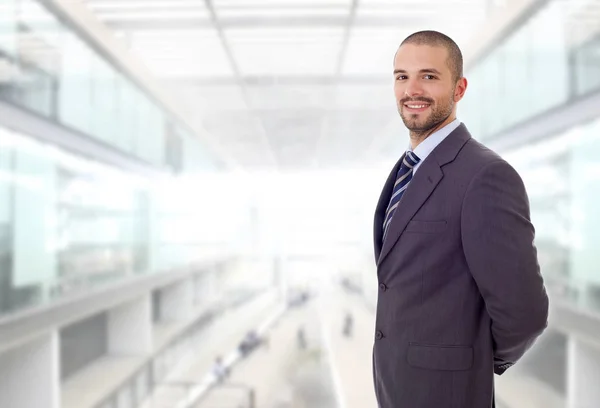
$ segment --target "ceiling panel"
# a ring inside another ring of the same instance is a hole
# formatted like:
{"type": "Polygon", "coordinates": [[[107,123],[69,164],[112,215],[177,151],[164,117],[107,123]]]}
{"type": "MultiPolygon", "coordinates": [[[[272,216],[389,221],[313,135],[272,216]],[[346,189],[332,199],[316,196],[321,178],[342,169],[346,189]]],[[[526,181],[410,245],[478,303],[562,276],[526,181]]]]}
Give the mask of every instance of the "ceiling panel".
{"type": "Polygon", "coordinates": [[[203,122],[204,126],[209,132],[217,134],[225,142],[251,141],[256,142],[257,138],[261,137],[260,132],[262,131],[261,126],[260,119],[255,113],[244,110],[229,110],[213,114],[204,118],[203,122]]]}
{"type": "MultiPolygon", "coordinates": [[[[538,16],[537,19],[543,23],[547,23],[553,16],[558,23],[564,14],[568,15],[564,21],[564,29],[568,34],[567,40],[570,46],[575,47],[580,46],[598,36],[600,32],[600,1],[596,0],[584,0],[574,1],[562,0],[560,4],[554,3],[544,11],[544,15],[538,16]]],[[[547,36],[548,45],[552,47],[553,36],[547,36]]]]}
{"type": "Polygon", "coordinates": [[[226,151],[232,154],[239,162],[243,164],[250,160],[254,163],[257,156],[261,156],[260,162],[262,166],[277,166],[271,153],[272,150],[268,140],[265,136],[262,122],[260,116],[245,109],[238,110],[228,110],[202,115],[198,115],[198,119],[201,123],[202,127],[213,136],[226,151]]]}
{"type": "Polygon", "coordinates": [[[160,0],[147,1],[109,0],[95,0],[86,2],[89,9],[93,11],[100,20],[107,21],[141,21],[164,20],[201,19],[210,19],[209,11],[204,1],[200,1],[174,0],[170,1],[160,0]]]}
{"type": "Polygon", "coordinates": [[[243,93],[240,87],[234,84],[217,84],[213,85],[207,84],[196,84],[193,80],[183,79],[179,79],[174,81],[164,81],[165,86],[183,99],[185,106],[192,112],[202,112],[208,114],[211,112],[229,111],[233,110],[240,111],[247,109],[247,105],[243,97],[243,93]]]}
{"type": "Polygon", "coordinates": [[[359,5],[373,7],[396,7],[408,9],[416,8],[423,9],[435,9],[439,7],[451,7],[455,8],[457,13],[464,11],[466,11],[460,7],[475,7],[473,8],[487,7],[486,3],[494,0],[425,0],[427,1],[419,0],[359,0],[359,5]]]}
{"type": "Polygon", "coordinates": [[[147,10],[143,11],[135,10],[116,10],[112,11],[98,11],[97,14],[98,18],[103,21],[119,22],[136,21],[150,21],[179,20],[202,19],[209,20],[209,14],[204,10],[147,10]]]}
{"type": "Polygon", "coordinates": [[[436,29],[449,35],[462,47],[498,1],[490,0],[299,0],[86,0],[89,7],[147,66],[159,78],[181,99],[189,114],[244,166],[252,168],[269,168],[275,165],[282,169],[348,166],[356,166],[361,160],[392,161],[406,148],[406,132],[396,111],[393,93],[393,57],[401,41],[412,32],[424,29],[436,29]]]}
{"type": "Polygon", "coordinates": [[[305,7],[300,6],[282,7],[254,7],[250,5],[236,7],[215,7],[216,14],[219,19],[230,19],[256,17],[260,17],[264,19],[272,19],[277,18],[292,17],[296,19],[305,19],[315,17],[341,17],[348,16],[350,8],[344,5],[331,5],[328,7],[305,7]]]}
{"type": "Polygon", "coordinates": [[[300,6],[303,7],[321,7],[324,5],[351,6],[352,0],[325,0],[321,1],[309,0],[211,0],[215,7],[246,7],[246,6],[258,8],[265,7],[287,7],[291,6],[296,7],[300,6]]]}
{"type": "Polygon", "coordinates": [[[251,28],[229,29],[225,30],[225,36],[242,75],[333,75],[336,71],[336,65],[344,32],[342,28],[304,28],[300,27],[288,28],[273,28],[251,28]]]}
{"type": "Polygon", "coordinates": [[[373,28],[355,27],[350,34],[346,55],[342,65],[342,75],[388,75],[392,78],[393,66],[393,57],[401,41],[413,31],[409,28],[373,28]]]}
{"type": "Polygon", "coordinates": [[[477,29],[486,16],[486,2],[478,0],[435,0],[426,2],[411,0],[361,0],[356,10],[355,25],[350,35],[347,54],[342,67],[342,74],[352,74],[391,75],[393,68],[393,57],[401,41],[415,31],[433,29],[443,32],[451,37],[460,45],[477,29]]]}
{"type": "Polygon", "coordinates": [[[292,110],[313,108],[326,109],[331,107],[332,100],[335,90],[334,85],[318,85],[303,84],[299,85],[273,85],[269,86],[265,85],[246,86],[250,103],[253,109],[264,110],[275,110],[288,109],[292,110]]]}
{"type": "Polygon", "coordinates": [[[112,10],[131,10],[135,11],[146,10],[163,9],[167,8],[172,9],[190,8],[197,9],[206,9],[206,5],[204,1],[192,0],[87,0],[86,3],[89,8],[95,11],[112,10]]]}
{"type": "Polygon", "coordinates": [[[218,33],[215,29],[187,29],[185,30],[143,30],[134,31],[129,34],[128,39],[131,49],[147,66],[154,74],[160,77],[184,77],[193,78],[198,77],[233,76],[233,71],[222,46],[218,33]]]}

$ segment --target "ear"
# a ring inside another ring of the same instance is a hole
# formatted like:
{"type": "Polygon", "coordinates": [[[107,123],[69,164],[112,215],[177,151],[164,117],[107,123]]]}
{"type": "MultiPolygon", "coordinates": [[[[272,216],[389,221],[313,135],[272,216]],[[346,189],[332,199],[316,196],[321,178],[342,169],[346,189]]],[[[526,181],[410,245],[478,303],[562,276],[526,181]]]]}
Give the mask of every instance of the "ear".
{"type": "Polygon", "coordinates": [[[468,83],[466,79],[467,78],[462,77],[456,82],[453,99],[456,102],[460,101],[463,98],[467,88],[468,83]]]}

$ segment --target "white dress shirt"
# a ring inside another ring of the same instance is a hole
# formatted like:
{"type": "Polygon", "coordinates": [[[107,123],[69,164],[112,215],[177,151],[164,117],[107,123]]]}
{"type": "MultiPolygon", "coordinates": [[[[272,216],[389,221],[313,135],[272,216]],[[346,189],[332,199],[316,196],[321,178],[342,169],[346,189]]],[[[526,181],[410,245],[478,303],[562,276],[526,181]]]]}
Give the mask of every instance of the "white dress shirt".
{"type": "Polygon", "coordinates": [[[456,119],[451,122],[442,128],[436,131],[429,136],[418,145],[413,151],[410,142],[409,145],[408,150],[414,152],[420,160],[413,168],[413,177],[416,172],[421,164],[434,149],[453,131],[462,123],[457,119],[456,119]]]}

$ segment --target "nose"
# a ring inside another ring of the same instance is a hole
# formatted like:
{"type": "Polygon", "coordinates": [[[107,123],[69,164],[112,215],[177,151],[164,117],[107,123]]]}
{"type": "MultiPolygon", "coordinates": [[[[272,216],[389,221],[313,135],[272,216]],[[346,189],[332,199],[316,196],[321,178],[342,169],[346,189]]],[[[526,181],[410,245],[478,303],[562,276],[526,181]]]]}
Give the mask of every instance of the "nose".
{"type": "Polygon", "coordinates": [[[404,96],[405,97],[407,96],[412,98],[413,97],[422,96],[423,92],[422,88],[418,82],[418,81],[413,80],[409,80],[406,84],[404,96]]]}

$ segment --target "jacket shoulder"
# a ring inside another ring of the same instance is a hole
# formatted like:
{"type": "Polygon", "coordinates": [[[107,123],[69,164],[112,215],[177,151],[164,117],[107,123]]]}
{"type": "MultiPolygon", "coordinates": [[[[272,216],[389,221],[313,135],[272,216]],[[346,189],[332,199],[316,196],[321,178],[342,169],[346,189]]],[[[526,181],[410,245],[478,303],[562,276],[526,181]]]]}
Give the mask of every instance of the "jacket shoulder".
{"type": "Polygon", "coordinates": [[[480,142],[472,138],[470,138],[461,150],[457,158],[459,160],[469,167],[469,173],[474,175],[489,164],[496,163],[500,164],[504,166],[513,167],[497,153],[480,142]]]}

